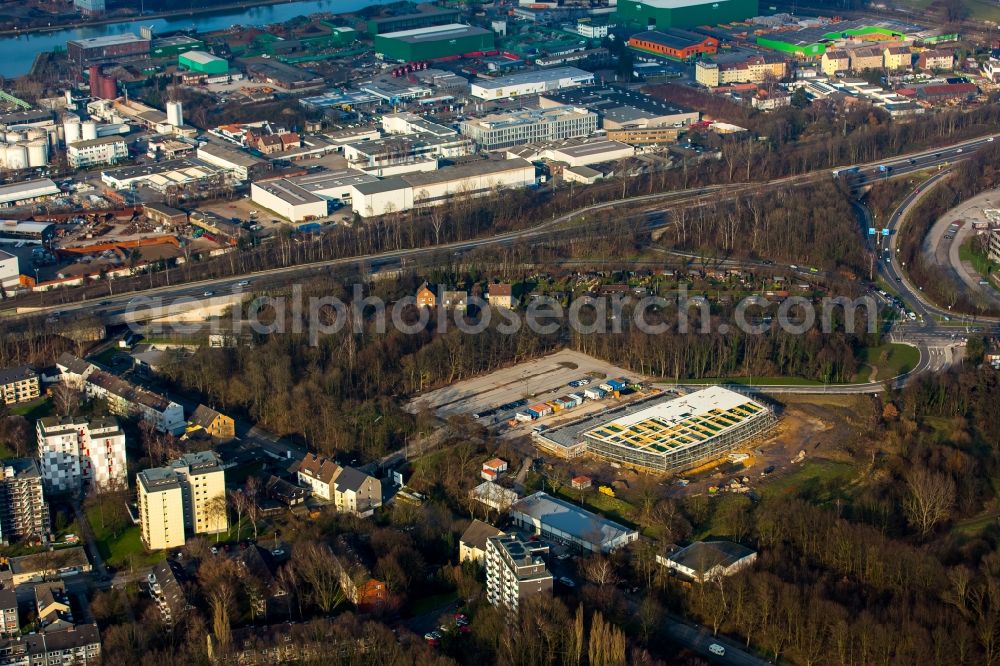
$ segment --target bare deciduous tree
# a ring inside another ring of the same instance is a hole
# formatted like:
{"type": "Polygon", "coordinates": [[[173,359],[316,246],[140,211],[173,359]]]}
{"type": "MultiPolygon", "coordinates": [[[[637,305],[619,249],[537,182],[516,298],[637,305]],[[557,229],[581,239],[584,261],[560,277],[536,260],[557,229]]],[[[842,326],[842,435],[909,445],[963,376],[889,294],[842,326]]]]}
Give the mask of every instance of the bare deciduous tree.
{"type": "Polygon", "coordinates": [[[925,537],[941,522],[948,517],[955,502],[956,488],[953,480],[948,475],[932,472],[923,468],[918,468],[911,471],[906,478],[906,491],[902,503],[903,509],[909,523],[925,537]]]}

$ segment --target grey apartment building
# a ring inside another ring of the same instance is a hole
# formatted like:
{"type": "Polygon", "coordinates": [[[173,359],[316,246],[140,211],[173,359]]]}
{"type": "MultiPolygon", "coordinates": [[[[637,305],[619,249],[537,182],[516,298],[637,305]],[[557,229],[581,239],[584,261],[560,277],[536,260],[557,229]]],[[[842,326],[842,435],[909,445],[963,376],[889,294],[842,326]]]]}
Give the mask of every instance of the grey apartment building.
{"type": "Polygon", "coordinates": [[[487,598],[492,605],[505,607],[516,614],[522,599],[539,594],[552,595],[553,578],[541,556],[548,553],[548,546],[535,543],[521,541],[517,536],[504,535],[487,538],[485,559],[487,578],[487,598]]]}

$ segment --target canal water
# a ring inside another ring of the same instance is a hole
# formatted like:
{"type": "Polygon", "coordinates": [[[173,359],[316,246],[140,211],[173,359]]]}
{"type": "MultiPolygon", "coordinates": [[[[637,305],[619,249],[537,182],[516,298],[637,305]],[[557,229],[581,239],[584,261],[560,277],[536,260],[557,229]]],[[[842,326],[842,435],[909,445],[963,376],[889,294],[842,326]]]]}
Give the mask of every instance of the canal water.
{"type": "MultiPolygon", "coordinates": [[[[202,32],[225,29],[235,24],[246,25],[263,25],[283,22],[298,16],[320,12],[341,13],[353,12],[370,5],[387,4],[393,0],[309,0],[274,5],[196,14],[174,15],[168,18],[140,19],[107,24],[0,37],[0,76],[13,77],[28,74],[37,53],[64,47],[69,40],[133,32],[137,34],[141,26],[152,26],[156,35],[178,30],[195,28],[202,32]]],[[[196,5],[196,0],[182,0],[178,4],[189,2],[196,5]]]]}

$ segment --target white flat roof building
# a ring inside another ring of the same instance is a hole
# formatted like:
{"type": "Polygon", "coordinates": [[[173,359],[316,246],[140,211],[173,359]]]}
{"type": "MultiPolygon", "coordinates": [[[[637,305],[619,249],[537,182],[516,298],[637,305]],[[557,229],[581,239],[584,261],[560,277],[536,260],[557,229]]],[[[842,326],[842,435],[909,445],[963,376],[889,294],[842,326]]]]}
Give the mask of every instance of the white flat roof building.
{"type": "Polygon", "coordinates": [[[11,290],[17,289],[20,285],[19,261],[17,256],[0,250],[0,284],[9,296],[11,290]]]}
{"type": "Polygon", "coordinates": [[[126,141],[118,136],[109,136],[95,139],[76,142],[67,147],[67,161],[72,168],[83,168],[102,165],[114,164],[128,158],[128,150],[126,141]]]}
{"type": "Polygon", "coordinates": [[[416,114],[408,112],[387,114],[382,117],[382,129],[390,134],[408,134],[421,133],[442,137],[457,135],[457,131],[449,127],[436,123],[416,114]]]}
{"type": "Polygon", "coordinates": [[[209,143],[202,143],[197,150],[197,157],[214,166],[230,171],[238,178],[244,181],[249,180],[251,175],[257,172],[269,169],[268,163],[240,150],[221,145],[209,143]]]}
{"type": "Polygon", "coordinates": [[[316,195],[286,179],[252,183],[251,188],[251,198],[253,202],[293,222],[299,222],[309,219],[326,217],[328,210],[327,200],[316,195]]]}
{"type": "Polygon", "coordinates": [[[603,517],[585,510],[571,503],[539,491],[520,500],[510,508],[510,517],[514,523],[532,530],[537,534],[567,542],[591,552],[610,552],[638,539],[638,532],[627,528],[603,517]]]}
{"type": "Polygon", "coordinates": [[[628,144],[606,139],[588,140],[569,141],[562,145],[550,146],[544,153],[544,157],[552,161],[563,162],[572,167],[578,167],[605,162],[614,161],[631,157],[635,154],[635,148],[628,144]]]}
{"type": "Polygon", "coordinates": [[[536,181],[535,167],[528,161],[521,159],[486,160],[446,167],[439,170],[395,176],[381,180],[351,186],[351,197],[353,210],[363,217],[383,215],[391,212],[408,210],[415,207],[439,205],[452,197],[467,197],[482,196],[503,188],[520,188],[534,185],[536,181]]]}
{"type": "Polygon", "coordinates": [[[7,206],[22,202],[31,201],[60,193],[59,187],[50,179],[45,178],[0,186],[0,206],[7,206]]]}
{"type": "Polygon", "coordinates": [[[471,81],[471,95],[483,99],[502,99],[536,94],[581,85],[590,85],[594,83],[594,74],[575,67],[562,67],[551,69],[520,73],[493,78],[479,78],[471,81]]]}
{"type": "Polygon", "coordinates": [[[351,203],[351,186],[377,182],[379,178],[354,169],[344,169],[334,171],[326,171],[289,178],[288,181],[309,192],[319,197],[330,200],[339,200],[345,203],[351,203]]]}

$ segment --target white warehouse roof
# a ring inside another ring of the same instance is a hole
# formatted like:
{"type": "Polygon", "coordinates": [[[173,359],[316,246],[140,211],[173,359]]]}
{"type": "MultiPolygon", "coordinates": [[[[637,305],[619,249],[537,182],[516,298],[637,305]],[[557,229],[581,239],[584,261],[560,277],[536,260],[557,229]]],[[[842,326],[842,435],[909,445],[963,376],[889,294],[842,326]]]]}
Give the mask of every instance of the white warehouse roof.
{"type": "Polygon", "coordinates": [[[59,194],[60,190],[56,184],[50,179],[41,179],[0,186],[0,205],[7,204],[22,200],[54,195],[59,194]]]}
{"type": "Polygon", "coordinates": [[[196,63],[204,65],[215,62],[226,62],[225,60],[204,51],[187,51],[181,55],[186,59],[196,63]]]}
{"type": "Polygon", "coordinates": [[[490,89],[495,89],[514,86],[558,81],[564,79],[587,79],[593,82],[594,74],[575,67],[561,67],[556,68],[512,74],[493,78],[481,77],[472,81],[472,85],[490,89]]]}

